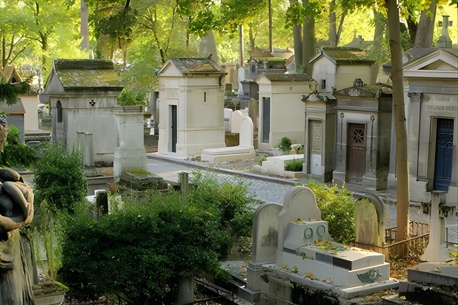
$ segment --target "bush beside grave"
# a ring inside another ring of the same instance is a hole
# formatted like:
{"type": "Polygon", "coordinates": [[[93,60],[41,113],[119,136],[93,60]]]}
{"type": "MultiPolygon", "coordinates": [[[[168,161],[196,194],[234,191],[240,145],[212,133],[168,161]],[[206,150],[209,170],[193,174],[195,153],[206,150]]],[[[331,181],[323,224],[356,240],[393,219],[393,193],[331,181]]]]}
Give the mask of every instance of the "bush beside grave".
{"type": "Polygon", "coordinates": [[[321,215],[322,219],[328,221],[330,236],[337,242],[345,244],[348,244],[355,241],[355,203],[352,192],[344,186],[340,187],[336,184],[330,185],[320,183],[310,179],[307,185],[315,194],[318,207],[321,211],[321,215]]]}
{"type": "Polygon", "coordinates": [[[61,145],[50,145],[44,151],[42,156],[37,164],[37,168],[34,173],[34,181],[35,185],[34,189],[35,201],[40,202],[47,199],[48,204],[51,209],[62,210],[66,210],[72,212],[74,204],[84,199],[87,194],[87,184],[82,165],[82,154],[76,149],[67,150],[63,149],[61,145]]]}
{"type": "Polygon", "coordinates": [[[304,159],[300,158],[296,158],[298,159],[294,159],[285,163],[285,170],[288,171],[298,171],[302,172],[303,168],[304,159]]]}
{"type": "Polygon", "coordinates": [[[247,188],[243,184],[232,181],[220,183],[214,178],[198,173],[191,183],[196,186],[185,199],[178,192],[163,193],[149,192],[142,202],[126,202],[123,208],[103,217],[97,221],[89,217],[86,209],[78,205],[72,220],[67,223],[63,246],[63,262],[60,273],[64,282],[69,286],[71,297],[81,300],[94,299],[107,292],[121,299],[127,304],[172,304],[177,294],[178,279],[183,276],[198,276],[204,274],[221,275],[219,260],[225,258],[232,244],[239,236],[251,235],[253,212],[251,208],[253,201],[247,194],[247,188]]]}
{"type": "Polygon", "coordinates": [[[18,128],[12,124],[9,128],[3,151],[3,153],[0,153],[0,166],[9,167],[19,167],[24,166],[26,167],[33,166],[36,162],[38,158],[37,155],[36,150],[29,146],[20,142],[20,136],[18,128]]]}

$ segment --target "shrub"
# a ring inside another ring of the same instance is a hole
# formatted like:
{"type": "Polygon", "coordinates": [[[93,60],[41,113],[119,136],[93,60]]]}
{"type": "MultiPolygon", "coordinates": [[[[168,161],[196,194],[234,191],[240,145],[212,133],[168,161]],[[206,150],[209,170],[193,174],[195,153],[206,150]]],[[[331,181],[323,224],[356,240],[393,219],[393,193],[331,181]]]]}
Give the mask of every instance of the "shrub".
{"type": "Polygon", "coordinates": [[[287,137],[282,137],[279,144],[276,146],[281,150],[282,150],[284,154],[288,153],[291,149],[292,141],[287,137]]]}
{"type": "Polygon", "coordinates": [[[197,276],[205,273],[217,274],[220,267],[218,260],[220,244],[225,242],[227,235],[221,228],[219,209],[208,202],[193,200],[183,200],[176,191],[165,195],[152,192],[148,201],[134,204],[126,204],[125,208],[104,216],[97,221],[87,216],[87,212],[76,212],[67,224],[63,246],[63,264],[60,272],[62,279],[69,287],[71,296],[81,300],[97,297],[105,293],[116,294],[128,304],[173,304],[177,291],[178,279],[183,276],[197,276]]]}
{"type": "Polygon", "coordinates": [[[256,161],[258,165],[262,165],[262,162],[267,160],[267,157],[264,155],[260,155],[257,159],[256,161]]]}
{"type": "Polygon", "coordinates": [[[249,193],[246,185],[239,181],[218,181],[216,177],[198,172],[193,178],[192,183],[198,187],[190,193],[189,199],[193,202],[216,207],[220,216],[220,229],[226,232],[227,239],[220,244],[219,251],[220,255],[219,259],[223,259],[227,257],[232,246],[237,239],[241,237],[250,237],[252,233],[252,222],[254,213],[252,205],[255,201],[249,193]]]}
{"type": "Polygon", "coordinates": [[[49,277],[50,282],[54,283],[57,279],[57,274],[62,262],[62,231],[61,220],[62,214],[49,210],[46,199],[38,204],[35,202],[36,209],[35,211],[34,220],[31,226],[32,230],[32,242],[35,255],[36,261],[41,268],[49,277]],[[46,264],[42,259],[42,252],[45,252],[46,256],[46,264]]]}
{"type": "Polygon", "coordinates": [[[80,152],[76,149],[68,150],[64,150],[61,145],[49,145],[38,162],[34,177],[35,189],[34,187],[35,201],[40,202],[43,200],[47,200],[49,207],[56,210],[64,210],[72,212],[75,203],[84,199],[87,194],[87,183],[81,163],[82,157],[80,152]]]}
{"type": "Polygon", "coordinates": [[[329,186],[323,183],[319,183],[310,179],[307,185],[315,194],[317,200],[317,204],[321,211],[322,219],[328,221],[329,229],[330,234],[335,241],[346,244],[354,242],[355,238],[354,212],[355,204],[351,191],[347,189],[344,184],[340,189],[337,184],[329,186]]]}
{"type": "Polygon", "coordinates": [[[0,153],[0,166],[11,167],[25,166],[26,167],[34,165],[38,159],[37,154],[35,150],[29,146],[20,142],[20,134],[18,128],[12,124],[9,128],[5,144],[3,153],[0,153]]]}
{"type": "Polygon", "coordinates": [[[290,161],[285,164],[285,170],[288,171],[302,171],[303,169],[303,167],[304,159],[300,158],[297,158],[290,161]]]}
{"type": "Polygon", "coordinates": [[[120,94],[117,100],[117,101],[120,106],[139,105],[146,105],[146,94],[144,91],[140,90],[134,90],[126,88],[124,88],[122,92],[120,94]]]}

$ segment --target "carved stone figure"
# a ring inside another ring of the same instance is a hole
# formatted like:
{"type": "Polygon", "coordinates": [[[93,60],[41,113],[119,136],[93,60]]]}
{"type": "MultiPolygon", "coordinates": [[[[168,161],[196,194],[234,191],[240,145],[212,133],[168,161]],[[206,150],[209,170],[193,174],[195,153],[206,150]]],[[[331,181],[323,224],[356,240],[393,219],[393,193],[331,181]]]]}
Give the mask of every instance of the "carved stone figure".
{"type": "Polygon", "coordinates": [[[30,244],[22,239],[20,234],[19,229],[31,222],[33,217],[33,193],[30,187],[15,170],[7,168],[0,168],[0,277],[0,304],[5,305],[35,305],[33,297],[32,286],[30,244]]]}

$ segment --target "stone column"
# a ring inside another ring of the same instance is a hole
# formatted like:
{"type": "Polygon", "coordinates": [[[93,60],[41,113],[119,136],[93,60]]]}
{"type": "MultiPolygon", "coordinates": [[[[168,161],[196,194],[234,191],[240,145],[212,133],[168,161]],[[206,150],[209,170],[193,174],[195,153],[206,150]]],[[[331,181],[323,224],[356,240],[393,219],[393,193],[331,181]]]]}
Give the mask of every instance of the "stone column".
{"type": "Polygon", "coordinates": [[[392,113],[391,128],[391,134],[390,155],[390,160],[388,178],[387,188],[389,189],[392,188],[396,189],[397,187],[396,166],[396,134],[395,127],[394,112],[392,113]]]}
{"type": "Polygon", "coordinates": [[[93,141],[93,137],[92,133],[85,133],[84,136],[84,141],[85,145],[84,150],[84,165],[89,167],[93,167],[94,165],[94,156],[93,141]]]}
{"type": "Polygon", "coordinates": [[[454,121],[454,132],[453,147],[452,164],[451,183],[448,189],[447,196],[447,204],[454,206],[458,211],[458,150],[457,146],[458,140],[458,121],[456,118],[454,121]]]}
{"type": "Polygon", "coordinates": [[[194,291],[193,278],[190,276],[180,276],[178,280],[178,291],[177,300],[175,304],[176,305],[186,304],[190,304],[194,302],[194,291]]]}
{"type": "Polygon", "coordinates": [[[409,172],[414,182],[418,174],[417,170],[418,166],[417,165],[419,161],[418,159],[419,155],[418,153],[419,143],[419,136],[421,116],[421,93],[409,92],[408,97],[410,98],[409,105],[409,110],[407,118],[408,148],[408,152],[409,172]]]}
{"type": "Polygon", "coordinates": [[[85,132],[83,131],[77,131],[77,148],[79,152],[80,152],[82,156],[81,165],[84,166],[85,162],[84,158],[85,154],[85,135],[84,137],[85,132]]]}
{"type": "Polygon", "coordinates": [[[125,107],[121,107],[115,115],[118,135],[118,146],[115,150],[114,157],[114,181],[119,183],[121,172],[126,169],[141,169],[146,170],[147,165],[146,150],[144,146],[143,112],[142,110],[142,106],[127,106],[125,107]]]}

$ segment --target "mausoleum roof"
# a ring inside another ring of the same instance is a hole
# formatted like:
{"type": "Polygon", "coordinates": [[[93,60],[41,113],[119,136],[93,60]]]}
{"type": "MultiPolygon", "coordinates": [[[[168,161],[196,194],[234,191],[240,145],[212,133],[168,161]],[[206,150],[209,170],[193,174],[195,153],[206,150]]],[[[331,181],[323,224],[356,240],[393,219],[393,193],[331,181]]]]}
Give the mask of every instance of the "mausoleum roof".
{"type": "Polygon", "coordinates": [[[53,63],[53,68],[64,88],[111,88],[122,89],[123,87],[120,82],[120,78],[114,69],[113,62],[108,60],[86,59],[55,59],[53,63]]]}
{"type": "Polygon", "coordinates": [[[364,63],[373,63],[376,61],[368,59],[365,51],[358,48],[333,47],[332,47],[322,47],[319,52],[315,57],[310,60],[310,62],[314,62],[320,57],[324,56],[331,60],[335,64],[353,63],[357,64],[364,63]]]}
{"type": "Polygon", "coordinates": [[[268,74],[262,75],[271,81],[272,82],[298,82],[309,81],[310,79],[307,74],[293,74],[275,73],[271,73],[273,74],[268,74]]]}
{"type": "Polygon", "coordinates": [[[15,104],[9,105],[5,102],[3,102],[1,106],[1,110],[9,114],[10,115],[21,115],[25,114],[25,109],[21,100],[19,99],[15,104]]]}
{"type": "Polygon", "coordinates": [[[21,77],[13,65],[9,65],[5,67],[2,72],[2,76],[5,82],[8,83],[22,82],[22,78],[21,77]]]}
{"type": "Polygon", "coordinates": [[[251,57],[259,59],[259,58],[274,57],[285,59],[290,58],[293,54],[294,56],[294,50],[288,48],[284,49],[280,48],[273,48],[272,52],[267,48],[263,48],[255,47],[254,49],[249,51],[251,57]]]}
{"type": "Polygon", "coordinates": [[[209,58],[172,58],[170,60],[180,72],[184,74],[184,75],[189,74],[226,74],[226,71],[219,65],[215,62],[209,58]]]}
{"type": "Polygon", "coordinates": [[[392,86],[386,84],[380,83],[367,85],[359,86],[354,86],[346,88],[339,90],[334,93],[336,95],[346,95],[350,96],[369,97],[378,97],[382,95],[391,95],[393,92],[392,86]]]}

